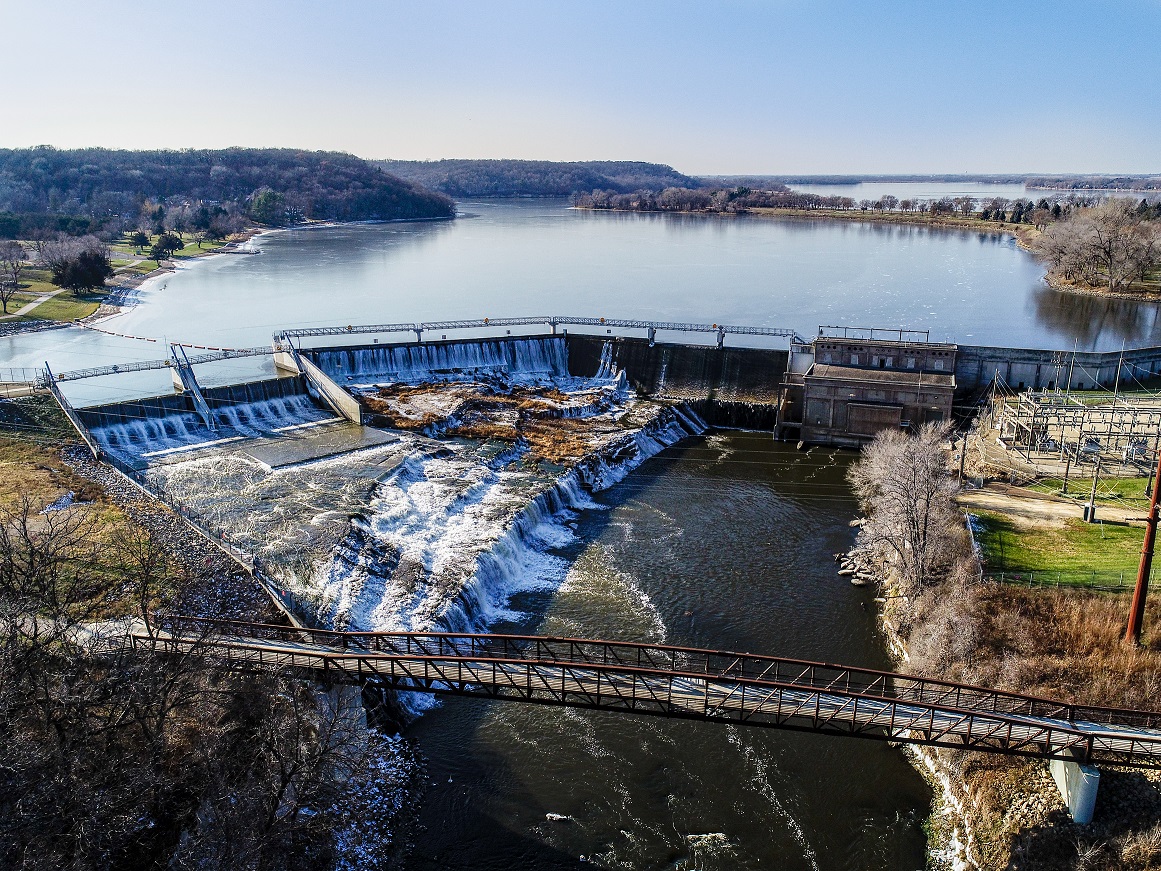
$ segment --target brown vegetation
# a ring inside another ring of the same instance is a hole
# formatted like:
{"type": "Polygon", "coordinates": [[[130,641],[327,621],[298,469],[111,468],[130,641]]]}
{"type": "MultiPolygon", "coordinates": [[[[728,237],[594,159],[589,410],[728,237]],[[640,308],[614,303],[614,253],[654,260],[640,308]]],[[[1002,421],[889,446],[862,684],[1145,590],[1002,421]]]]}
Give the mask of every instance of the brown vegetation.
{"type": "MultiPolygon", "coordinates": [[[[1161,604],[1150,602],[1144,647],[1132,650],[1122,644],[1128,605],[1126,597],[1070,590],[1029,590],[982,581],[961,520],[951,501],[954,494],[939,431],[927,427],[912,437],[888,431],[867,448],[850,476],[868,514],[860,533],[858,558],[872,565],[893,593],[887,600],[885,622],[908,652],[904,670],[926,676],[1084,704],[1152,709],[1161,683],[1161,604]]],[[[1043,763],[973,752],[928,750],[962,806],[975,866],[985,869],[1144,871],[1161,868],[1161,795],[1156,778],[1134,770],[1104,769],[1093,824],[1080,828],[1070,820],[1043,763]]]]}
{"type": "Polygon", "coordinates": [[[568,394],[557,389],[506,386],[499,388],[480,383],[465,384],[428,384],[416,386],[397,385],[381,388],[376,396],[364,397],[362,402],[390,426],[411,431],[425,431],[470,439],[521,442],[527,445],[531,459],[560,464],[581,458],[593,448],[595,438],[608,429],[608,424],[591,418],[562,417],[562,407],[588,398],[584,395],[568,394]]]}
{"type": "MultiPolygon", "coordinates": [[[[361,801],[382,741],[352,728],[349,714],[328,700],[315,686],[289,674],[243,674],[216,669],[208,648],[158,657],[124,645],[124,628],[108,622],[108,617],[149,613],[181,570],[164,543],[114,509],[97,487],[66,469],[56,451],[17,441],[6,445],[0,513],[0,868],[43,869],[318,869],[335,867],[341,848],[359,850],[371,829],[352,825],[354,816],[365,816],[383,830],[392,811],[361,801]],[[93,497],[94,503],[43,511],[50,502],[70,491],[93,497]]],[[[362,850],[360,868],[394,867],[395,849],[362,850]]]]}

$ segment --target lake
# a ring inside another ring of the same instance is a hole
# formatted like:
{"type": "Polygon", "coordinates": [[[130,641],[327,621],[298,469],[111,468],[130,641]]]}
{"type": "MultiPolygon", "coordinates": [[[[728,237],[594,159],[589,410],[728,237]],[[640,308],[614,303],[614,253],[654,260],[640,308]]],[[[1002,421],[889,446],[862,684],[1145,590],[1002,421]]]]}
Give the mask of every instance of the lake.
{"type": "MultiPolygon", "coordinates": [[[[267,234],[256,240],[262,255],[208,257],[147,285],[138,306],[102,324],[107,330],[165,340],[234,347],[267,344],[277,328],[547,314],[703,321],[790,327],[809,335],[821,324],[864,325],[930,330],[932,338],[963,343],[1057,348],[1108,349],[1161,343],[1157,305],[1058,293],[1044,285],[1042,267],[1010,238],[999,234],[863,222],[747,217],[595,213],[572,210],[564,200],[499,200],[461,203],[463,217],[453,222],[372,224],[296,229],[267,234]]],[[[0,339],[0,366],[36,366],[47,360],[57,370],[159,357],[163,346],[75,329],[0,339]]],[[[209,384],[232,377],[252,362],[206,370],[209,384]]],[[[116,397],[121,386],[106,385],[94,397],[78,395],[79,402],[116,397]]],[[[132,389],[154,389],[166,383],[161,375],[132,389]]]]}

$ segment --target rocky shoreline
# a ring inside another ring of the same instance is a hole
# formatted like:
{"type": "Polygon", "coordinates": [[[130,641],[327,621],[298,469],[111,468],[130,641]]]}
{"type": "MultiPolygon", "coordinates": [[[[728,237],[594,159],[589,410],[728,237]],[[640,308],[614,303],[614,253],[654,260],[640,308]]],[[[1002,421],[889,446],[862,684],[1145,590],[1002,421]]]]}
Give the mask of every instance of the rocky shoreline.
{"type": "Polygon", "coordinates": [[[85,447],[74,445],[61,449],[62,459],[74,472],[100,486],[110,501],[165,548],[185,573],[184,582],[173,600],[165,604],[175,612],[196,616],[269,622],[285,622],[260,584],[237,563],[189,527],[177,514],[144,493],[109,466],[94,461],[85,447]]]}

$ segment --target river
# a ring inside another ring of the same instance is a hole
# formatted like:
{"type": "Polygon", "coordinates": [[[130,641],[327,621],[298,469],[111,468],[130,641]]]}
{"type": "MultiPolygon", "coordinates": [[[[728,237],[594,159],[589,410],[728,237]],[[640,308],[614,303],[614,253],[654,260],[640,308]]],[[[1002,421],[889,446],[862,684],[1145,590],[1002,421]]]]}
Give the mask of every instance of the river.
{"type": "MultiPolygon", "coordinates": [[[[998,234],[856,222],[742,217],[591,213],[573,210],[560,200],[462,202],[457,221],[321,227],[276,232],[258,238],[261,256],[210,257],[145,286],[140,305],[102,324],[115,332],[166,340],[234,347],[266,344],[279,327],[553,314],[703,321],[790,327],[809,335],[820,324],[891,326],[930,330],[933,339],[979,344],[1094,349],[1161,344],[1157,305],[1062,294],[1045,286],[1042,267],[1008,237],[998,234]]],[[[0,366],[37,366],[48,360],[56,370],[156,358],[163,346],[72,328],[0,339],[0,366]]],[[[164,375],[153,379],[100,386],[97,396],[76,395],[80,402],[117,398],[117,390],[131,382],[136,393],[165,387],[164,375]]],[[[209,382],[227,380],[248,363],[206,372],[209,382]]]]}
{"type": "MultiPolygon", "coordinates": [[[[924,833],[931,792],[899,750],[877,742],[647,717],[452,699],[427,712],[410,730],[431,759],[414,869],[574,869],[582,854],[607,868],[721,871],[743,868],[909,871],[924,867],[924,833]]],[[[567,636],[596,636],[752,651],[889,668],[870,591],[837,576],[831,554],[849,548],[856,509],[842,478],[852,454],[819,448],[803,454],[762,434],[722,433],[687,440],[667,449],[606,493],[576,522],[576,542],[557,551],[566,578],[557,592],[524,594],[511,604],[523,616],[495,629],[567,636]]]]}

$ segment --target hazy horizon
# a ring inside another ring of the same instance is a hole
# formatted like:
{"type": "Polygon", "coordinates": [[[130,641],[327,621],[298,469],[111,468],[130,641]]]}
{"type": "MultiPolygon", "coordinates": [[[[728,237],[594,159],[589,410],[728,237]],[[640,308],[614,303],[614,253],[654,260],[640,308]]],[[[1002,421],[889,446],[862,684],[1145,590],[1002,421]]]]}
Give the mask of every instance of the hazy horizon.
{"type": "Polygon", "coordinates": [[[914,0],[877,4],[742,0],[728,4],[591,2],[585,4],[514,2],[351,3],[329,8],[294,0],[231,4],[214,0],[189,8],[118,0],[98,5],[48,0],[0,8],[0,25],[10,37],[0,61],[10,87],[0,94],[1,146],[145,148],[289,147],[344,151],[373,159],[438,159],[463,154],[475,159],[632,160],[665,163],[689,175],[1080,174],[1161,173],[1161,80],[1154,68],[1161,2],[1126,0],[1104,4],[1065,2],[927,4],[914,0]]]}

